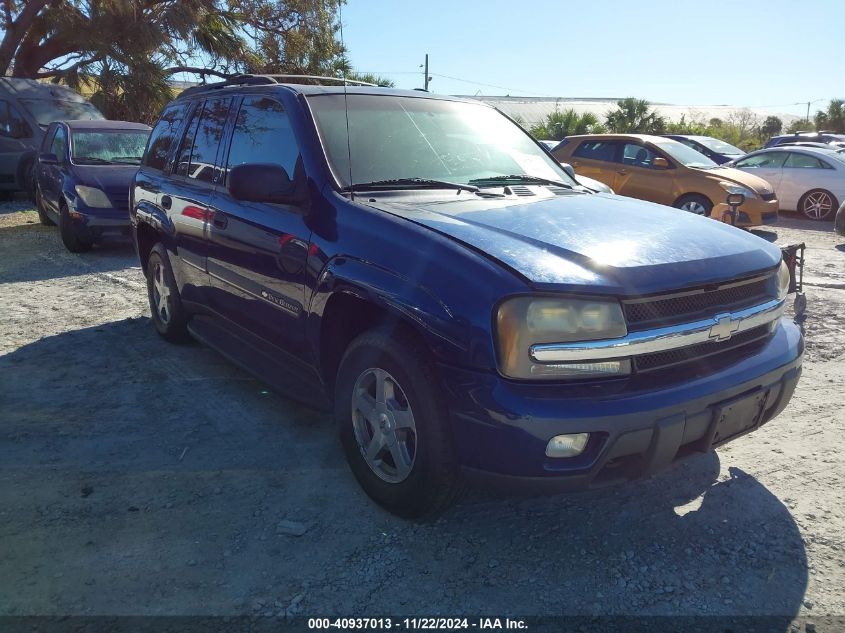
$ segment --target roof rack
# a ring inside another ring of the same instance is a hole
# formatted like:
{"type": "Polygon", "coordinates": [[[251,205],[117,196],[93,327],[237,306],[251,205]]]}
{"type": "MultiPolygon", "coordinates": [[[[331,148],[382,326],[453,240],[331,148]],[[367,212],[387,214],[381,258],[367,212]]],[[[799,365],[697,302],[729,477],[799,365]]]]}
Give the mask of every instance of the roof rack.
{"type": "Polygon", "coordinates": [[[204,91],[220,89],[231,86],[248,85],[265,85],[297,82],[288,80],[302,80],[340,83],[374,87],[378,87],[377,84],[361,81],[335,77],[311,75],[285,74],[237,74],[219,82],[198,85],[188,88],[180,93],[177,98],[188,96],[204,91]]]}

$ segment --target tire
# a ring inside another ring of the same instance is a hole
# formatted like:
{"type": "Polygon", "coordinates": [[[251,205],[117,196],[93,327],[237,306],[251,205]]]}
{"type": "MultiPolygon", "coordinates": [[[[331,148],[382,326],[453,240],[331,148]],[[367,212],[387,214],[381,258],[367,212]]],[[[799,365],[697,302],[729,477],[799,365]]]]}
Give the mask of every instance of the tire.
{"type": "Polygon", "coordinates": [[[148,258],[146,274],[148,294],[151,312],[151,319],[156,330],[165,339],[173,343],[185,342],[189,337],[187,329],[187,316],[181,301],[178,289],[166,249],[161,243],[157,243],[152,249],[148,258]]]}
{"type": "Polygon", "coordinates": [[[389,511],[404,518],[415,519],[437,515],[451,503],[460,489],[460,473],[455,461],[447,411],[437,387],[439,382],[427,350],[407,332],[381,328],[364,333],[352,341],[340,362],[335,389],[335,417],[341,443],[352,471],[364,491],[377,503],[389,511]],[[369,460],[365,454],[369,447],[373,452],[369,460]],[[378,384],[383,384],[379,396],[378,384]]]}
{"type": "Polygon", "coordinates": [[[707,217],[709,217],[714,205],[707,197],[699,194],[686,194],[678,199],[673,205],[676,208],[707,217]]]}
{"type": "Polygon", "coordinates": [[[35,203],[41,225],[52,226],[56,224],[48,215],[44,207],[43,198],[41,194],[40,187],[36,186],[35,197],[35,203]]]}
{"type": "Polygon", "coordinates": [[[62,241],[68,251],[75,253],[80,253],[89,251],[93,245],[91,241],[83,239],[79,234],[78,228],[74,226],[66,205],[62,201],[60,208],[59,228],[62,241]]]}
{"type": "Polygon", "coordinates": [[[799,201],[798,209],[806,218],[816,221],[823,221],[829,219],[838,207],[838,203],[835,197],[829,191],[821,189],[814,189],[804,194],[799,201]]]}

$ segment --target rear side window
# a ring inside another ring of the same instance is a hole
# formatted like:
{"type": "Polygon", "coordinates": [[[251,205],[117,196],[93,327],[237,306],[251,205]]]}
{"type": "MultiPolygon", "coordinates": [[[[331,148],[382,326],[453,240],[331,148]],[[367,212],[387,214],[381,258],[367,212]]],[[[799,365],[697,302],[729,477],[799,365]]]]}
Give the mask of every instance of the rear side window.
{"type": "Polygon", "coordinates": [[[188,107],[188,102],[177,102],[167,107],[151,133],[144,159],[143,164],[150,168],[161,171],[165,168],[170,151],[182,120],[186,114],[188,107]]]}
{"type": "Polygon", "coordinates": [[[180,175],[210,183],[214,182],[215,166],[216,158],[232,99],[227,97],[222,99],[211,99],[206,101],[199,116],[196,113],[186,134],[180,149],[176,173],[180,175]]]}
{"type": "Polygon", "coordinates": [[[264,163],[277,164],[283,167],[292,179],[299,156],[299,149],[288,117],[280,103],[267,97],[252,96],[244,99],[239,111],[231,144],[228,161],[228,169],[246,163],[264,163]]]}
{"type": "Polygon", "coordinates": [[[822,169],[831,169],[831,167],[815,157],[804,154],[790,153],[784,164],[784,168],[799,168],[822,169]]]}
{"type": "Polygon", "coordinates": [[[615,162],[616,146],[616,142],[600,141],[585,141],[576,149],[573,155],[581,158],[611,162],[615,162]]]}
{"type": "Polygon", "coordinates": [[[15,138],[27,138],[32,136],[32,132],[29,126],[23,118],[11,104],[4,100],[0,100],[0,135],[15,138]]]}

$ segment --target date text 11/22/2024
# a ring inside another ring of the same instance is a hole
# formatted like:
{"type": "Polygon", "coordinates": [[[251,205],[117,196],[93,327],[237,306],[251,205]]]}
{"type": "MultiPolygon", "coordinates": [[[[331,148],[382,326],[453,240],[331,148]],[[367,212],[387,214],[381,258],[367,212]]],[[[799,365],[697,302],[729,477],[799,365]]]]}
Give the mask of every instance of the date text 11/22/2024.
{"type": "Polygon", "coordinates": [[[489,617],[477,618],[456,618],[434,617],[404,618],[374,617],[376,618],[308,618],[308,630],[389,630],[393,629],[414,630],[490,630],[494,631],[505,630],[524,630],[528,628],[524,620],[518,619],[489,617]]]}

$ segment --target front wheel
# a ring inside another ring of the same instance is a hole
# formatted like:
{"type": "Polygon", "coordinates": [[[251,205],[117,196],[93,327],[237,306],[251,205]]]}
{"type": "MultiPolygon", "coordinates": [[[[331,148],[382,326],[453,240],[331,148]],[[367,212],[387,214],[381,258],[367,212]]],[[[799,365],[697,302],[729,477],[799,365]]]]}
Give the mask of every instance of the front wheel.
{"type": "Polygon", "coordinates": [[[406,518],[417,518],[437,514],[449,505],[459,489],[459,473],[455,462],[446,409],[437,387],[439,383],[426,349],[407,332],[379,329],[362,334],[351,343],[341,361],[335,386],[335,415],[341,442],[352,471],[364,491],[375,501],[393,513],[406,518]]]}
{"type": "Polygon", "coordinates": [[[146,272],[148,295],[153,325],[161,336],[167,340],[175,343],[184,341],[188,338],[187,325],[187,317],[179,293],[167,251],[162,244],[158,243],[152,249],[148,259],[146,272]]]}
{"type": "Polygon", "coordinates": [[[59,228],[62,241],[68,251],[75,253],[87,252],[92,248],[93,244],[91,241],[81,237],[79,228],[75,226],[70,216],[66,205],[63,202],[60,207],[60,217],[59,228]]]}
{"type": "Polygon", "coordinates": [[[705,196],[697,194],[688,194],[678,199],[673,206],[682,210],[690,212],[698,215],[709,216],[713,207],[713,203],[705,196]]]}
{"type": "Polygon", "coordinates": [[[804,216],[812,220],[817,221],[827,220],[831,214],[837,207],[837,201],[831,193],[825,190],[818,189],[807,192],[801,199],[799,203],[799,209],[804,216]]]}

